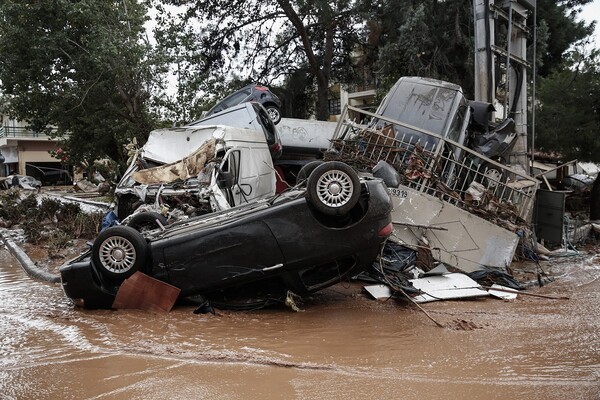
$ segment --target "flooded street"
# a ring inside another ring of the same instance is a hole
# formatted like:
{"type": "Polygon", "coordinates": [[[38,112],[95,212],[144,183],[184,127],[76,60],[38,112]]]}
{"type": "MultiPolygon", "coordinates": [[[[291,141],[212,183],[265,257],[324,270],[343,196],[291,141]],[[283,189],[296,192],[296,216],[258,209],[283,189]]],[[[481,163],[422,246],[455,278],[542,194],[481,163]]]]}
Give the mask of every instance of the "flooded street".
{"type": "Polygon", "coordinates": [[[295,313],[287,309],[240,312],[218,311],[216,315],[193,315],[193,307],[176,307],[170,314],[152,314],[139,311],[91,311],[74,308],[59,286],[30,279],[7,250],[0,248],[0,399],[253,399],[350,399],[354,398],[485,399],[600,399],[600,256],[572,257],[558,281],[530,293],[571,296],[569,301],[523,296],[512,302],[491,299],[424,304],[425,309],[448,328],[439,328],[412,306],[394,301],[376,302],[361,295],[359,285],[339,284],[302,303],[303,312],[295,313]]]}

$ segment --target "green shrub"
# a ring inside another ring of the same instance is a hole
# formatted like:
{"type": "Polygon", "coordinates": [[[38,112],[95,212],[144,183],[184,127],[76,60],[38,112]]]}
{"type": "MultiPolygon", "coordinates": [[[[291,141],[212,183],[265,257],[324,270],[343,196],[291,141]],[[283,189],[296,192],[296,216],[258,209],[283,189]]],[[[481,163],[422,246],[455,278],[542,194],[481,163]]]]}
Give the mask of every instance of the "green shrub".
{"type": "Polygon", "coordinates": [[[11,226],[20,223],[23,219],[23,207],[20,206],[20,191],[17,189],[9,189],[1,192],[0,197],[0,217],[7,222],[6,226],[11,226]]]}
{"type": "Polygon", "coordinates": [[[58,230],[54,230],[49,234],[47,238],[46,243],[48,247],[48,253],[49,257],[54,258],[58,256],[60,250],[66,248],[71,242],[72,237],[65,232],[58,230]]]}
{"type": "Polygon", "coordinates": [[[46,239],[45,225],[40,223],[34,219],[27,219],[26,221],[22,222],[21,226],[22,226],[24,234],[28,242],[35,244],[38,244],[44,241],[45,237],[46,239]]]}
{"type": "Polygon", "coordinates": [[[99,229],[102,223],[103,213],[98,212],[90,213],[86,213],[80,212],[76,217],[74,221],[73,231],[75,236],[79,238],[93,238],[99,233],[99,229]]]}
{"type": "Polygon", "coordinates": [[[49,221],[52,222],[54,221],[57,213],[61,208],[61,202],[57,199],[49,198],[45,197],[42,201],[39,207],[39,211],[42,216],[49,221]]]}
{"type": "Polygon", "coordinates": [[[36,195],[33,194],[21,199],[18,190],[8,190],[0,193],[0,217],[5,220],[5,226],[20,224],[28,242],[35,244],[47,243],[50,252],[55,257],[59,249],[65,248],[72,239],[81,238],[91,239],[97,235],[102,221],[103,213],[99,212],[87,213],[83,211],[78,203],[62,203],[59,199],[45,198],[38,204],[36,195]]]}

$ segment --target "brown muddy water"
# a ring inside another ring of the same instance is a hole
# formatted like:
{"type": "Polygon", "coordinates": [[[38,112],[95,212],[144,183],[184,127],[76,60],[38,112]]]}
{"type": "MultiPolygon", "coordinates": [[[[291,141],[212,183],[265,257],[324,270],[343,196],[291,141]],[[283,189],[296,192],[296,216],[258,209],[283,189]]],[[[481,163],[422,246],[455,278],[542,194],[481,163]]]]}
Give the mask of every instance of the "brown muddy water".
{"type": "Polygon", "coordinates": [[[59,286],[30,279],[7,251],[0,248],[0,399],[373,399],[600,399],[600,256],[575,257],[561,264],[558,281],[530,293],[570,296],[570,300],[552,300],[522,296],[511,302],[489,299],[424,304],[430,315],[448,327],[439,328],[412,306],[394,301],[376,302],[361,295],[359,285],[342,284],[322,292],[302,303],[303,313],[280,309],[245,312],[218,311],[217,315],[194,315],[192,307],[178,307],[166,315],[134,311],[90,311],[74,308],[59,286]]]}

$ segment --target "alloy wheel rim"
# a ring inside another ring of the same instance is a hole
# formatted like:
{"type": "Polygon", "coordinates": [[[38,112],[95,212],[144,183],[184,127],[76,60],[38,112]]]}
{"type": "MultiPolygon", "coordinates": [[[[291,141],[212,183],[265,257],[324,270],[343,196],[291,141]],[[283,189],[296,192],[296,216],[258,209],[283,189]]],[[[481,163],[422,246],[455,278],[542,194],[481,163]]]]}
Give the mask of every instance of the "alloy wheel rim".
{"type": "Polygon", "coordinates": [[[331,170],[323,174],[317,183],[317,195],[320,201],[326,206],[334,208],[338,208],[348,203],[352,195],[354,187],[352,180],[348,174],[339,170],[331,170]]]}
{"type": "Polygon", "coordinates": [[[488,180],[488,186],[491,187],[495,187],[499,184],[502,177],[502,173],[499,170],[492,168],[486,171],[484,175],[488,180]]]}
{"type": "Polygon", "coordinates": [[[109,271],[116,274],[122,274],[127,272],[133,268],[136,258],[136,252],[132,242],[122,237],[117,236],[108,238],[101,243],[99,254],[99,259],[104,268],[109,271]]]}
{"type": "Polygon", "coordinates": [[[271,108],[267,110],[268,112],[268,114],[272,121],[276,121],[279,117],[279,113],[276,109],[272,108],[271,108]]]}

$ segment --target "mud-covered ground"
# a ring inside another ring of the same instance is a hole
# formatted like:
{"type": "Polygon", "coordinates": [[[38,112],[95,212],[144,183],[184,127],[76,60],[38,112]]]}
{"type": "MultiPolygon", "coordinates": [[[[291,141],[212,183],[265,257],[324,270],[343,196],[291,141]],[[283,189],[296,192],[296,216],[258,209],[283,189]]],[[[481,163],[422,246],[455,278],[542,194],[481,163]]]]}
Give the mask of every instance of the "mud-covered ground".
{"type": "MultiPolygon", "coordinates": [[[[215,314],[196,315],[191,307],[178,306],[169,314],[154,314],[138,311],[91,311],[74,308],[59,286],[30,279],[6,249],[0,249],[0,399],[186,399],[195,398],[218,399],[351,399],[356,398],[477,399],[600,399],[600,256],[591,250],[541,263],[542,270],[556,280],[541,288],[530,288],[527,293],[569,297],[568,301],[521,295],[512,302],[490,299],[428,303],[422,307],[445,327],[441,329],[411,304],[392,300],[381,302],[364,297],[359,284],[340,284],[303,301],[301,313],[285,308],[247,312],[219,311],[215,314]]],[[[535,280],[540,267],[526,264],[513,266],[524,278],[535,280]]]]}

